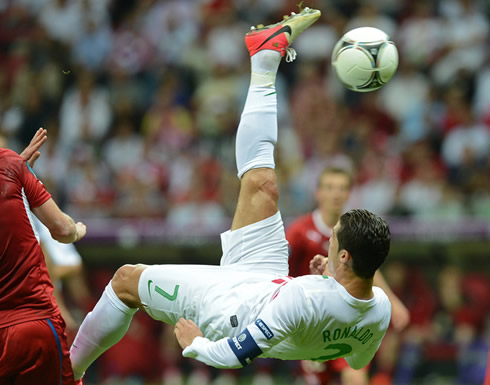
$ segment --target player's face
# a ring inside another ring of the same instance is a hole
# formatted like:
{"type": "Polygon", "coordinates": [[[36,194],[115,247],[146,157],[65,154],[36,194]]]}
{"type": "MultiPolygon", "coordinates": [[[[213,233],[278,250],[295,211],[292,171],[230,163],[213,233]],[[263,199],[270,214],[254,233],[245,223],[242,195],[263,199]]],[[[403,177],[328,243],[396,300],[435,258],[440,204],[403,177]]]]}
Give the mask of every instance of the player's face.
{"type": "Polygon", "coordinates": [[[322,176],[316,192],[316,197],[318,205],[320,209],[332,212],[341,212],[349,197],[351,189],[350,186],[350,180],[348,176],[340,173],[327,173],[322,176]]]}

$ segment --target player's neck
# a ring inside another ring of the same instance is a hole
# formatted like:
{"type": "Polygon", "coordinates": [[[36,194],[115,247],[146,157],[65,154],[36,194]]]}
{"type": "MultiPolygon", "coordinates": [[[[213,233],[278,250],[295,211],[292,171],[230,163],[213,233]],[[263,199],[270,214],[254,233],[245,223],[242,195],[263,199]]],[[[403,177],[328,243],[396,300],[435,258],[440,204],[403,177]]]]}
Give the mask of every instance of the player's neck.
{"type": "Polygon", "coordinates": [[[345,272],[344,274],[340,274],[335,276],[336,281],[340,283],[347,291],[352,297],[362,300],[368,300],[372,298],[374,294],[372,290],[373,284],[373,279],[371,278],[366,279],[358,277],[351,273],[345,272]]]}

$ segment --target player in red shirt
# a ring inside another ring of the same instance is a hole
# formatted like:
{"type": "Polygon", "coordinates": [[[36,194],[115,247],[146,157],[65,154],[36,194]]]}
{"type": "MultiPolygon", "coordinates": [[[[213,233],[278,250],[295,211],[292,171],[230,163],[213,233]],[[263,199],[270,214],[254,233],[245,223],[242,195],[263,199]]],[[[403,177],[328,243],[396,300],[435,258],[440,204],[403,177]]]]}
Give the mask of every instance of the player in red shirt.
{"type": "Polygon", "coordinates": [[[10,150],[0,147],[0,353],[0,385],[13,384],[19,385],[46,384],[75,385],[69,357],[69,352],[64,331],[65,325],[53,296],[53,286],[50,280],[42,251],[33,230],[32,212],[48,227],[53,238],[61,242],[70,243],[80,239],[86,234],[86,227],[82,222],[75,223],[73,219],[60,210],[43,185],[34,174],[27,160],[32,164],[39,156],[38,150],[47,138],[45,129],[39,129],[28,147],[21,156],[10,150]]]}
{"type": "MultiPolygon", "coordinates": [[[[343,211],[350,194],[352,185],[352,177],[347,171],[337,168],[327,167],[320,175],[315,196],[318,206],[314,211],[302,216],[287,227],[286,232],[286,237],[289,243],[290,250],[289,259],[289,274],[293,277],[310,274],[309,262],[317,254],[327,256],[332,229],[338,221],[343,211]]],[[[308,385],[323,385],[328,383],[336,372],[341,374],[342,383],[353,385],[368,385],[367,368],[356,370],[350,368],[345,360],[342,358],[324,363],[318,363],[303,361],[301,365],[304,378],[308,385]]],[[[392,305],[392,324],[395,330],[402,330],[409,323],[409,314],[407,309],[389,287],[378,270],[374,278],[374,284],[382,288],[388,296],[392,305]]]]}

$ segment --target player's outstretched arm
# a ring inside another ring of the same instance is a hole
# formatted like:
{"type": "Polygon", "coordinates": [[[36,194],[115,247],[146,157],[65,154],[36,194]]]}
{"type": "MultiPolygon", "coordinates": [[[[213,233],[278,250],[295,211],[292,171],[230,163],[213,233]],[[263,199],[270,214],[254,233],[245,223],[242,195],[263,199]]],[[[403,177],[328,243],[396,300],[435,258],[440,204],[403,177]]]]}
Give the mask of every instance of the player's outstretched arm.
{"type": "MultiPolygon", "coordinates": [[[[86,233],[86,226],[81,222],[75,223],[71,217],[61,211],[52,198],[50,198],[40,206],[32,208],[32,211],[36,216],[49,230],[53,238],[58,241],[64,243],[70,243],[75,242],[83,238],[86,233]]],[[[23,151],[20,155],[32,168],[40,155],[39,150],[45,142],[47,138],[47,129],[39,128],[36,132],[29,145],[23,151]]]]}
{"type": "Polygon", "coordinates": [[[408,310],[402,302],[393,292],[386,281],[382,273],[378,270],[375,274],[373,282],[374,285],[382,288],[385,292],[388,297],[392,307],[391,322],[396,332],[401,332],[408,324],[410,320],[410,315],[408,310]]]}
{"type": "Polygon", "coordinates": [[[73,219],[68,215],[61,211],[52,198],[49,198],[46,202],[39,206],[31,209],[36,216],[49,230],[54,239],[62,243],[70,243],[75,242],[83,238],[86,233],[86,226],[81,222],[75,223],[73,219]]]}

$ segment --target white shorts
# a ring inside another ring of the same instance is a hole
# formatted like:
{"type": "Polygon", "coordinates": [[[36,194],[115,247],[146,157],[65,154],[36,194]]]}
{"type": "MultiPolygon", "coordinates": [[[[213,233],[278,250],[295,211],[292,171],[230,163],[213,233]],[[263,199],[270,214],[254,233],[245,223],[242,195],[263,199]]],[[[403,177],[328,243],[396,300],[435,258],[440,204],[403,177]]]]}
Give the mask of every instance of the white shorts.
{"type": "Polygon", "coordinates": [[[234,270],[247,271],[266,272],[283,276],[288,274],[289,267],[288,262],[288,242],[286,241],[283,222],[279,211],[270,217],[263,220],[234,231],[229,230],[221,234],[221,238],[223,255],[220,262],[221,266],[233,265],[234,270]]]}
{"type": "Polygon", "coordinates": [[[82,264],[82,259],[80,255],[73,244],[67,244],[61,243],[53,239],[47,227],[36,218],[34,220],[37,232],[38,232],[38,241],[42,242],[43,246],[47,252],[53,264],[57,266],[77,266],[82,264]]]}
{"type": "Polygon", "coordinates": [[[279,212],[273,216],[261,221],[234,231],[228,231],[221,234],[223,253],[220,266],[202,265],[155,265],[147,267],[141,275],[138,288],[140,300],[148,314],[154,319],[174,325],[180,317],[191,319],[199,326],[206,337],[214,341],[222,337],[238,334],[259,312],[262,304],[267,302],[273,290],[277,290],[277,284],[272,283],[273,279],[288,274],[288,245],[285,237],[282,219],[279,212]]]}

